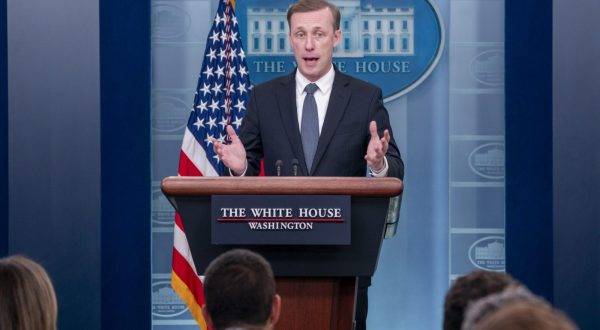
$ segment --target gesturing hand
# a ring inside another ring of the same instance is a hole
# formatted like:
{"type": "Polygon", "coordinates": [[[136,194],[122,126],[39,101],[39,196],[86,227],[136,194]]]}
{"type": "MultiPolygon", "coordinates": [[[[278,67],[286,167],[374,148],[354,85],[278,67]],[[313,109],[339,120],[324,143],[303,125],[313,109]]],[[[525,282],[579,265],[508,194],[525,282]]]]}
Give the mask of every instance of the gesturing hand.
{"type": "Polygon", "coordinates": [[[385,130],[382,138],[379,137],[377,129],[377,125],[375,121],[371,121],[369,127],[371,138],[368,145],[366,154],[365,154],[364,158],[367,162],[367,164],[373,171],[378,172],[382,170],[385,164],[384,159],[386,153],[388,149],[390,138],[389,130],[385,130]]]}
{"type": "Polygon", "coordinates": [[[231,144],[224,144],[212,137],[213,149],[223,163],[227,167],[236,175],[242,175],[246,167],[246,153],[244,147],[232,126],[228,125],[226,129],[231,141],[231,144]]]}

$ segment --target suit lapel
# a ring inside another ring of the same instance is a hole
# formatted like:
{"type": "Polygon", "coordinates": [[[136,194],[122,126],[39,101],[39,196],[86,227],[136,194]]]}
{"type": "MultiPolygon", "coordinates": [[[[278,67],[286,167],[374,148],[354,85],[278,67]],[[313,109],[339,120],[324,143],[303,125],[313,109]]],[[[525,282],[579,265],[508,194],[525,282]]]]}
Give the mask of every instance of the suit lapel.
{"type": "Polygon", "coordinates": [[[281,82],[281,87],[277,92],[277,102],[279,106],[279,110],[282,120],[282,124],[286,133],[294,154],[299,161],[300,168],[300,172],[308,173],[308,172],[304,158],[299,126],[296,102],[295,81],[295,71],[281,82]]]}
{"type": "Polygon", "coordinates": [[[343,116],[350,98],[350,90],[347,86],[349,82],[346,76],[336,70],[336,72],[328,105],[324,122],[319,139],[317,148],[310,173],[311,176],[314,173],[330,142],[343,116]]]}

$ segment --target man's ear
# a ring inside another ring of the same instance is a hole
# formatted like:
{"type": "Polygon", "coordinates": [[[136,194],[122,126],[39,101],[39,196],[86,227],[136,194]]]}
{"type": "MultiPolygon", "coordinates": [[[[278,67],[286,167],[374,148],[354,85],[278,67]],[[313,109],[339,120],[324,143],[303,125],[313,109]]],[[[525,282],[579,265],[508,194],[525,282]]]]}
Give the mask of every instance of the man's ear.
{"type": "Polygon", "coordinates": [[[275,294],[272,301],[271,313],[269,317],[269,322],[271,325],[275,325],[278,321],[280,316],[281,308],[281,297],[277,294],[275,294]]]}
{"type": "Polygon", "coordinates": [[[214,327],[211,316],[210,315],[207,310],[206,305],[205,303],[202,307],[201,312],[202,310],[202,314],[206,322],[208,329],[214,329],[214,327]]]}
{"type": "Polygon", "coordinates": [[[340,31],[339,29],[334,31],[334,47],[337,47],[341,40],[342,34],[341,29],[340,31]]]}

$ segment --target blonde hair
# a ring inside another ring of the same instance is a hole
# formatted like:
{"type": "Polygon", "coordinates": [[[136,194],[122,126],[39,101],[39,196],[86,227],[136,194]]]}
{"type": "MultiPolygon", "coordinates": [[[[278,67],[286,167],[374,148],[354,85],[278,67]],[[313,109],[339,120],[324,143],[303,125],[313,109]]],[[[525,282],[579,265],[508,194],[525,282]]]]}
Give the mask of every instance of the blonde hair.
{"type": "Polygon", "coordinates": [[[551,307],[551,306],[542,302],[523,301],[513,303],[501,308],[497,311],[486,317],[475,327],[479,330],[577,330],[577,326],[564,314],[560,311],[551,307]]]}
{"type": "Polygon", "coordinates": [[[56,330],[57,314],[57,303],[55,293],[51,282],[44,268],[34,261],[22,256],[12,256],[0,259],[0,329],[23,330],[56,330]]]}

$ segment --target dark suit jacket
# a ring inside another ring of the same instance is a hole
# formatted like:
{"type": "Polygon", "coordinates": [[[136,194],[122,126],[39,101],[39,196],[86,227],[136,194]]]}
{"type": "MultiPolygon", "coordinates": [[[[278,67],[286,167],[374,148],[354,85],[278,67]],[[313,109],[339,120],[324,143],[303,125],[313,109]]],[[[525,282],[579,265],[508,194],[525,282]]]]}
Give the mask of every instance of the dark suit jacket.
{"type": "Polygon", "coordinates": [[[312,167],[307,169],[304,158],[296,107],[295,73],[269,81],[254,87],[240,131],[240,138],[246,149],[248,164],[246,175],[258,175],[260,167],[260,160],[264,158],[265,174],[271,176],[276,175],[276,160],[283,161],[281,176],[292,176],[292,159],[299,160],[298,176],[366,176],[367,166],[364,158],[370,138],[369,125],[371,120],[376,120],[380,138],[386,128],[392,136],[386,156],[388,163],[388,176],[403,178],[404,166],[390,126],[388,113],[383,104],[381,89],[368,83],[351,77],[336,70],[335,77],[325,118],[312,167]]]}

